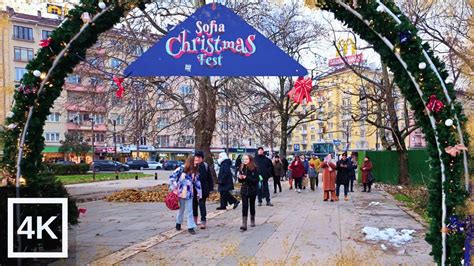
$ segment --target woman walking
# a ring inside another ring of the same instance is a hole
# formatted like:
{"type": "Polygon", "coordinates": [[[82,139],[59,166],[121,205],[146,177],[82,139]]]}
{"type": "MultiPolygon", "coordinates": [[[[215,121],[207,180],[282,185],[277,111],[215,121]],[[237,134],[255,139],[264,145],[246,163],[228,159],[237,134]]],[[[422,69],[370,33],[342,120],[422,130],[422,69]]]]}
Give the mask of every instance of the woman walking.
{"type": "Polygon", "coordinates": [[[219,156],[218,162],[220,166],[218,176],[218,190],[220,194],[220,207],[217,208],[217,210],[225,210],[228,203],[233,205],[233,209],[237,208],[240,202],[229,192],[234,189],[233,178],[231,170],[232,161],[230,160],[225,152],[221,152],[219,156]]]}
{"type": "Polygon", "coordinates": [[[250,206],[251,226],[254,227],[255,225],[255,204],[257,193],[257,188],[259,180],[257,170],[253,157],[250,155],[245,155],[243,158],[243,163],[239,171],[238,181],[242,184],[241,187],[242,209],[242,226],[240,227],[241,231],[246,231],[247,227],[248,211],[250,206]]]}
{"type": "Polygon", "coordinates": [[[198,169],[195,165],[195,156],[189,156],[186,161],[184,166],[182,166],[173,172],[169,179],[170,179],[170,188],[178,195],[180,208],[176,218],[176,230],[181,230],[181,225],[183,222],[183,216],[186,211],[188,230],[189,234],[196,234],[195,230],[194,230],[197,226],[194,220],[193,213],[193,193],[197,193],[197,197],[200,199],[202,198],[202,194],[201,185],[199,179],[198,169]]]}
{"type": "Polygon", "coordinates": [[[274,172],[275,172],[273,177],[274,187],[274,192],[276,195],[277,191],[277,186],[279,189],[280,194],[282,192],[281,183],[281,179],[284,173],[282,161],[281,163],[280,158],[277,154],[274,158],[273,162],[274,172]]]}
{"type": "Polygon", "coordinates": [[[292,163],[290,164],[289,168],[291,171],[293,181],[294,179],[295,185],[295,190],[299,193],[301,193],[303,179],[306,174],[304,164],[301,160],[299,156],[295,156],[295,157],[292,163]]]}
{"type": "Polygon", "coordinates": [[[323,173],[322,177],[323,179],[324,201],[328,201],[329,198],[332,203],[335,199],[335,193],[336,171],[336,165],[332,160],[332,156],[333,155],[329,154],[324,158],[324,160],[321,164],[321,168],[323,169],[323,173]]]}
{"type": "Polygon", "coordinates": [[[362,178],[363,188],[364,188],[363,192],[371,192],[372,179],[371,181],[370,179],[371,171],[373,167],[373,165],[368,156],[366,156],[365,155],[364,160],[362,167],[362,178]]]}

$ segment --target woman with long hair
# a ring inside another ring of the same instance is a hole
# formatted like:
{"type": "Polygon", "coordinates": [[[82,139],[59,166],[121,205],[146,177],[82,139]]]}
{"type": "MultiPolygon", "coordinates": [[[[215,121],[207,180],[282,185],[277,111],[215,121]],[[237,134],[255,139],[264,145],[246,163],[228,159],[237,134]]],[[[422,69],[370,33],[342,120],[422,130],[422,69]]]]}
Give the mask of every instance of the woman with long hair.
{"type": "Polygon", "coordinates": [[[294,160],[292,162],[289,167],[291,171],[292,179],[294,180],[295,184],[295,191],[299,192],[300,194],[302,189],[303,183],[303,179],[306,174],[305,168],[304,166],[304,162],[302,161],[300,156],[295,156],[294,160]]]}
{"type": "Polygon", "coordinates": [[[247,227],[248,211],[250,206],[251,226],[254,227],[255,225],[255,204],[257,193],[257,188],[259,180],[256,166],[253,157],[250,155],[245,155],[241,166],[239,170],[238,180],[241,185],[242,212],[242,226],[240,227],[241,231],[246,231],[247,227]]]}
{"type": "Polygon", "coordinates": [[[181,230],[181,225],[183,222],[183,217],[186,210],[188,230],[189,234],[196,234],[195,230],[194,230],[197,226],[194,220],[193,213],[193,197],[196,192],[198,199],[202,198],[202,194],[201,185],[199,179],[199,174],[198,169],[195,165],[194,156],[189,156],[186,161],[184,165],[175,170],[170,177],[170,188],[178,195],[180,208],[176,218],[176,230],[181,230]]]}

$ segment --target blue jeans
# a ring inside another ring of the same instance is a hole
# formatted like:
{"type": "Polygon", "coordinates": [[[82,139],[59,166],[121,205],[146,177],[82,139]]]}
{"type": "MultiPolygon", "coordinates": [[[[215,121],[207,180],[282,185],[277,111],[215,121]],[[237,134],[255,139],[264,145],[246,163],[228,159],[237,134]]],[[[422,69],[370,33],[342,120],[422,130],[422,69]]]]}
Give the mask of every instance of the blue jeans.
{"type": "Polygon", "coordinates": [[[180,208],[176,218],[176,223],[178,224],[182,224],[183,222],[183,216],[185,211],[186,211],[187,219],[188,229],[192,229],[196,227],[198,227],[197,226],[194,221],[193,214],[193,199],[187,199],[189,200],[179,198],[179,204],[180,208]]]}
{"type": "Polygon", "coordinates": [[[264,179],[263,181],[262,179],[262,185],[260,189],[258,191],[258,202],[261,203],[263,199],[264,198],[265,198],[267,203],[271,202],[270,201],[270,195],[268,182],[269,181],[264,179]]]}

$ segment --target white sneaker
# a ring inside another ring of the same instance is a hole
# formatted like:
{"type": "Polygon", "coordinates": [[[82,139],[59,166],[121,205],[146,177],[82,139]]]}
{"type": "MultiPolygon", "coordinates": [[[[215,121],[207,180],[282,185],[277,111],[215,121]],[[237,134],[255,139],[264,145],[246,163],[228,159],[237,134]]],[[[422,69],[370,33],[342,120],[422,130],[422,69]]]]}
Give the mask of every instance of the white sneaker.
{"type": "Polygon", "coordinates": [[[301,193],[301,189],[298,189],[298,193],[301,193]]]}

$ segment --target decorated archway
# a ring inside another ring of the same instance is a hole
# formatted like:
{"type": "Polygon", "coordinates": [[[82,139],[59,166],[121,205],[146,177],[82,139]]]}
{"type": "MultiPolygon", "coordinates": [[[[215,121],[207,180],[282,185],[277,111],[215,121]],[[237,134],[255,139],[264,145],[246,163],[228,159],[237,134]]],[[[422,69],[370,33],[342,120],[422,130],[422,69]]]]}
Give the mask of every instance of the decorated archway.
{"type": "MultiPolygon", "coordinates": [[[[416,122],[422,129],[426,137],[430,159],[429,206],[430,228],[425,239],[432,245],[432,254],[435,260],[443,265],[448,264],[459,264],[463,257],[466,236],[462,228],[466,212],[465,203],[468,193],[467,153],[463,146],[467,144],[467,137],[462,133],[466,118],[462,113],[462,106],[455,101],[453,86],[446,81],[448,74],[442,62],[434,55],[430,47],[418,37],[416,29],[393,2],[388,0],[348,1],[337,0],[329,1],[306,1],[304,3],[310,7],[317,7],[332,12],[340,20],[374,47],[394,75],[395,81],[414,111],[416,122]]],[[[110,1],[84,0],[81,5],[70,11],[66,19],[53,33],[50,39],[44,41],[41,49],[27,67],[28,72],[24,76],[14,95],[15,102],[6,122],[5,144],[3,165],[3,175],[16,180],[16,186],[19,187],[21,177],[25,178],[30,186],[43,182],[45,177],[41,172],[42,151],[44,147],[43,128],[49,111],[62,89],[65,78],[84,57],[87,50],[96,42],[99,35],[110,29],[131,10],[136,7],[143,9],[149,1],[145,0],[127,1],[110,1]]],[[[48,197],[52,195],[46,190],[37,190],[28,196],[48,197]]],[[[77,220],[77,211],[72,204],[69,214],[73,223],[77,220]]]]}

